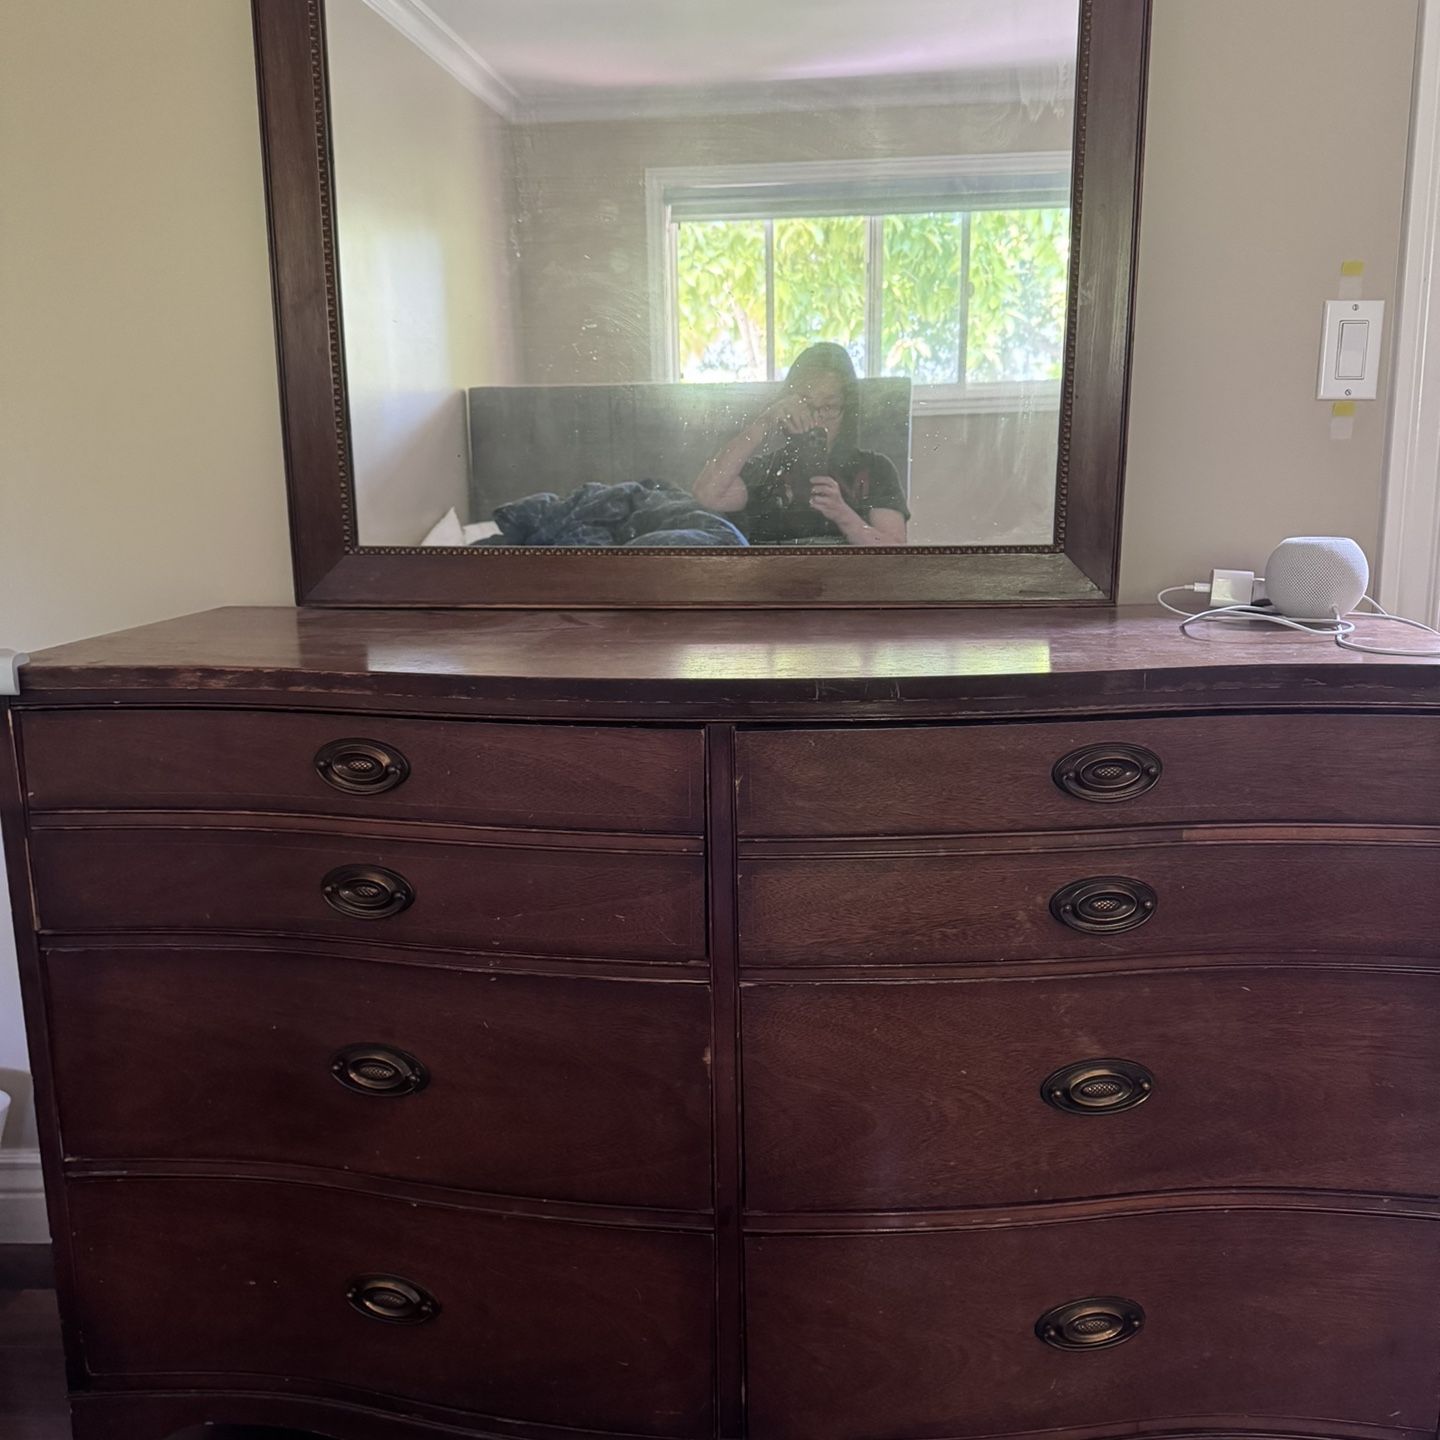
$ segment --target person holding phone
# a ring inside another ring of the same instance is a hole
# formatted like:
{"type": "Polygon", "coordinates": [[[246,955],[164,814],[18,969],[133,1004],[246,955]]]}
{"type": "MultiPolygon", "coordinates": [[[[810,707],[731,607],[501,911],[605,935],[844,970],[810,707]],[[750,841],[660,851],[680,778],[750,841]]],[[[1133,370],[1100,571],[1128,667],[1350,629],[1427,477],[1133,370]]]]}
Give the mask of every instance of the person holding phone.
{"type": "Polygon", "coordinates": [[[820,343],[805,350],[790,367],[780,397],[709,460],[694,486],[694,497],[706,508],[729,517],[752,544],[837,544],[903,546],[906,542],[909,513],[897,468],[886,456],[858,449],[858,381],[849,353],[838,344],[820,343]]]}

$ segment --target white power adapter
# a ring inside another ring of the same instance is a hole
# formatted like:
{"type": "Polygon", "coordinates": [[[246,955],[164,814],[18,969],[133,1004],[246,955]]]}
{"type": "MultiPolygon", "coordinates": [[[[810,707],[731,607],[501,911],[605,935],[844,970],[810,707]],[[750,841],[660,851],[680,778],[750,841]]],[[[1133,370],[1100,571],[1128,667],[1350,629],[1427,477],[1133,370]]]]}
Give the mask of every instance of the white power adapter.
{"type": "Polygon", "coordinates": [[[1254,603],[1256,587],[1254,572],[1228,569],[1213,569],[1209,589],[1209,606],[1214,609],[1235,605],[1250,605],[1254,603]]]}

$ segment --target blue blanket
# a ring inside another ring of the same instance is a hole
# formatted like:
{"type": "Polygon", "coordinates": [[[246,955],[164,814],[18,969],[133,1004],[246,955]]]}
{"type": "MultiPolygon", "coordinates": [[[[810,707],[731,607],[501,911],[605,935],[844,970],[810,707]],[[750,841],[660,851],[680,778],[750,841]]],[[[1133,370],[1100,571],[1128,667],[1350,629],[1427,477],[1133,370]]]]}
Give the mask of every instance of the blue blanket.
{"type": "Polygon", "coordinates": [[[702,508],[690,494],[664,482],[646,480],[615,484],[589,483],[563,498],[553,493],[539,493],[499,507],[492,516],[501,534],[475,543],[488,546],[671,547],[745,546],[748,542],[738,528],[723,517],[702,508]]]}

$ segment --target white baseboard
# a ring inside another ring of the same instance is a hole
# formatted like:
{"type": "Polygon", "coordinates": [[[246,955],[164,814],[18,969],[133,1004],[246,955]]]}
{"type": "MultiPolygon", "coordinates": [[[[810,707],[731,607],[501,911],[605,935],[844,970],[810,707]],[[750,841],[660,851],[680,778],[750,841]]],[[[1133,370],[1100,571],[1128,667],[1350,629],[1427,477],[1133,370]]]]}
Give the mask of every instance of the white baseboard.
{"type": "Polygon", "coordinates": [[[46,1244],[50,1238],[46,1212],[39,1150],[0,1150],[0,1244],[46,1244]]]}

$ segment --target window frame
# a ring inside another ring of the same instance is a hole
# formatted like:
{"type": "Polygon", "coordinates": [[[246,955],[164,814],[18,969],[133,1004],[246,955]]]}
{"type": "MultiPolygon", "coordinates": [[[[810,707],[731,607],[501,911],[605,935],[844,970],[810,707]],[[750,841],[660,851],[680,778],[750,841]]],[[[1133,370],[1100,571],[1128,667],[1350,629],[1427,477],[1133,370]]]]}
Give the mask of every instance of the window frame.
{"type": "MultiPolygon", "coordinates": [[[[665,383],[679,383],[678,343],[678,223],[671,213],[675,193],[714,190],[717,204],[703,218],[719,221],[764,219],[767,225],[782,217],[727,213],[723,198],[727,191],[773,188],[777,204],[793,203],[796,187],[834,186],[838,192],[848,185],[891,182],[897,189],[929,180],[943,182],[1042,175],[1049,178],[1043,194],[1058,208],[1071,209],[1072,159],[1070,151],[1016,151],[849,161],[815,161],[648,168],[645,177],[652,377],[665,383]]],[[[914,384],[913,393],[916,415],[1015,413],[1019,411],[1058,412],[1062,403],[1063,379],[1052,382],[956,382],[952,384],[914,384]]],[[[837,193],[834,213],[864,214],[868,220],[866,357],[876,352],[882,316],[878,292],[883,285],[883,270],[875,264],[885,217],[902,210],[845,210],[843,198],[837,193]]],[[[773,367],[774,325],[773,278],[767,276],[767,342],[773,367]]],[[[991,204],[951,205],[953,213],[977,213],[1002,207],[991,204]]],[[[1030,195],[1022,208],[1037,208],[1030,195]]]]}

